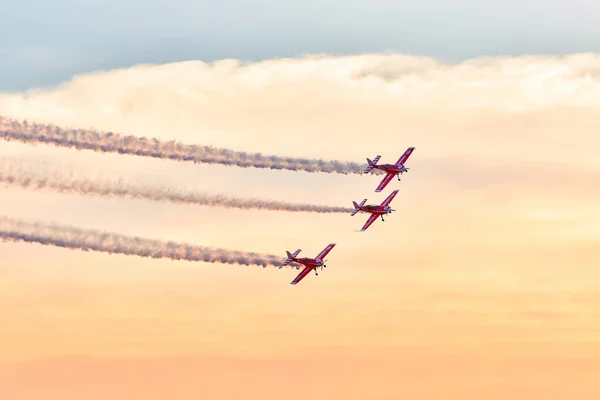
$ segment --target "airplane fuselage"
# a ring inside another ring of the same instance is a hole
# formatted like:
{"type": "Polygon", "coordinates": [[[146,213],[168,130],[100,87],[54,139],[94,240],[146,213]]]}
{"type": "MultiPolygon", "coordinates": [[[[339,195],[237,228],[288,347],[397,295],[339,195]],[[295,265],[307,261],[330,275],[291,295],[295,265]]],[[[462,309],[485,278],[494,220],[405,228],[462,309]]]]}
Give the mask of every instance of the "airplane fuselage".
{"type": "Polygon", "coordinates": [[[380,207],[382,206],[376,205],[366,205],[368,206],[364,206],[360,207],[360,211],[371,213],[371,214],[384,215],[390,214],[392,210],[390,206],[380,207]]]}
{"type": "Polygon", "coordinates": [[[390,164],[384,164],[380,165],[374,165],[373,168],[379,169],[384,171],[387,173],[400,173],[405,172],[406,169],[405,169],[404,165],[394,166],[396,165],[390,164]]]}
{"type": "Polygon", "coordinates": [[[299,263],[304,265],[308,267],[315,268],[324,265],[324,261],[305,257],[303,258],[292,258],[291,260],[297,263],[299,263]]]}

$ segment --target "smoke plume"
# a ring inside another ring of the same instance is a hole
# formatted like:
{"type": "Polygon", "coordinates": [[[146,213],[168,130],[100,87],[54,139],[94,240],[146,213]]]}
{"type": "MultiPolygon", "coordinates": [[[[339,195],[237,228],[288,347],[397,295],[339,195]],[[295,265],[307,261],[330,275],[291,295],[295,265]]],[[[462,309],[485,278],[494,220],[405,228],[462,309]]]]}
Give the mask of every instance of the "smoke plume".
{"type": "Polygon", "coordinates": [[[275,255],[254,253],[225,249],[197,246],[189,244],[127,236],[94,230],[86,230],[68,226],[35,222],[27,222],[6,217],[0,217],[0,240],[31,243],[88,251],[94,251],[115,254],[132,255],[157,259],[164,258],[175,260],[246,265],[279,266],[283,263],[284,258],[275,255]]]}
{"type": "Polygon", "coordinates": [[[56,169],[52,170],[51,165],[44,165],[43,171],[36,171],[17,161],[6,158],[0,158],[0,181],[6,185],[10,185],[28,189],[47,189],[65,193],[76,193],[86,195],[94,195],[108,197],[145,199],[155,201],[166,201],[176,203],[193,204],[201,206],[297,212],[330,213],[351,213],[353,208],[306,204],[298,204],[276,201],[237,198],[220,195],[213,195],[191,191],[178,191],[168,188],[156,186],[143,186],[125,182],[121,179],[108,179],[77,176],[70,170],[56,169]]]}
{"type": "Polygon", "coordinates": [[[51,125],[32,123],[25,121],[21,122],[0,116],[0,138],[9,141],[14,141],[30,144],[50,144],[60,147],[75,148],[79,150],[91,150],[96,152],[115,153],[198,163],[219,164],[231,166],[314,172],[319,172],[345,174],[362,174],[367,164],[332,160],[328,161],[324,160],[296,158],[273,156],[266,156],[259,153],[248,153],[207,146],[191,145],[173,141],[166,142],[155,138],[140,138],[132,136],[124,136],[110,132],[100,132],[95,130],[73,129],[66,129],[51,125]]]}

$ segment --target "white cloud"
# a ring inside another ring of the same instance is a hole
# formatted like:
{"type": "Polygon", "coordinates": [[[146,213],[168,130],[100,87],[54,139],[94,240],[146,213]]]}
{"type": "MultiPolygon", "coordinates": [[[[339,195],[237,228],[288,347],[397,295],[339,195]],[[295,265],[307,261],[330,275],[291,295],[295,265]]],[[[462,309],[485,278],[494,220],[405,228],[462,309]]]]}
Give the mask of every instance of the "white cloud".
{"type": "MultiPolygon", "coordinates": [[[[497,236],[512,217],[521,224],[519,209],[496,213],[502,202],[527,197],[542,204],[550,195],[564,199],[556,213],[569,208],[587,184],[587,177],[598,176],[600,144],[600,55],[582,54],[559,57],[480,58],[452,65],[421,57],[376,54],[341,57],[323,55],[246,64],[231,59],[210,64],[194,61],[161,65],[142,65],[126,69],[80,75],[54,89],[0,95],[0,108],[6,116],[59,125],[114,131],[129,134],[287,156],[325,158],[358,161],[381,154],[383,162],[393,162],[411,144],[417,147],[409,162],[411,171],[403,180],[388,187],[402,189],[394,208],[404,210],[374,228],[373,235],[357,238],[353,231],[364,223],[356,218],[281,215],[267,212],[241,212],[129,202],[103,202],[92,199],[31,194],[6,190],[4,209],[11,216],[26,218],[48,215],[62,223],[141,235],[154,233],[177,240],[270,253],[296,245],[317,251],[330,241],[364,246],[365,251],[397,252],[377,235],[394,235],[398,228],[417,235],[407,239],[417,247],[419,234],[438,235],[446,241],[447,226],[469,220],[472,227],[464,236],[480,232],[497,236]],[[54,206],[41,209],[26,199],[43,199],[54,206]]],[[[206,166],[38,147],[10,144],[2,144],[3,153],[73,162],[116,170],[133,178],[146,176],[162,183],[179,182],[195,190],[274,200],[350,206],[352,200],[381,201],[383,196],[373,193],[379,177],[335,176],[206,166]]]]}

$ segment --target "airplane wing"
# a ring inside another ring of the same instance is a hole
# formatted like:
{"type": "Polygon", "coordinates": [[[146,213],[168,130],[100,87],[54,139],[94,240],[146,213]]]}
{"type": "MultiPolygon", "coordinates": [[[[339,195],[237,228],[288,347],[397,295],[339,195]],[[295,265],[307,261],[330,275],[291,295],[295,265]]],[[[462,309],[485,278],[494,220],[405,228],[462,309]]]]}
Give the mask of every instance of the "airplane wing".
{"type": "Polygon", "coordinates": [[[415,147],[409,147],[399,159],[395,165],[397,167],[404,164],[408,159],[412,153],[414,151],[415,147]]]}
{"type": "Polygon", "coordinates": [[[323,260],[326,255],[331,251],[336,244],[334,243],[330,243],[326,248],[319,253],[315,259],[322,260],[323,260]]]}
{"type": "Polygon", "coordinates": [[[362,228],[361,231],[366,231],[366,230],[378,217],[378,215],[373,213],[368,219],[362,228]]]}
{"type": "Polygon", "coordinates": [[[394,173],[388,173],[383,179],[378,186],[375,191],[376,192],[381,192],[393,178],[396,174],[394,173]]]}
{"type": "Polygon", "coordinates": [[[397,189],[398,190],[394,190],[381,204],[382,207],[388,206],[391,202],[393,199],[397,194],[399,190],[397,189]]]}
{"type": "Polygon", "coordinates": [[[310,272],[312,268],[307,266],[300,272],[300,273],[291,283],[292,285],[296,285],[298,283],[310,272]]]}

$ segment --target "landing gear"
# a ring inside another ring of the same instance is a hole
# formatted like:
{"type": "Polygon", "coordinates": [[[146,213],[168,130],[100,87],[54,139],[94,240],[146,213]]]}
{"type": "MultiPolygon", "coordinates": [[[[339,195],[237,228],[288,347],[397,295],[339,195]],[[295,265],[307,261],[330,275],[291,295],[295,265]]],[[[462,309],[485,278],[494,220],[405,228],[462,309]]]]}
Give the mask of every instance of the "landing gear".
{"type": "Polygon", "coordinates": [[[381,215],[381,218],[383,222],[385,221],[383,217],[383,215],[381,215]]]}
{"type": "Polygon", "coordinates": [[[400,176],[401,175],[397,175],[398,181],[401,181],[400,176]]]}

